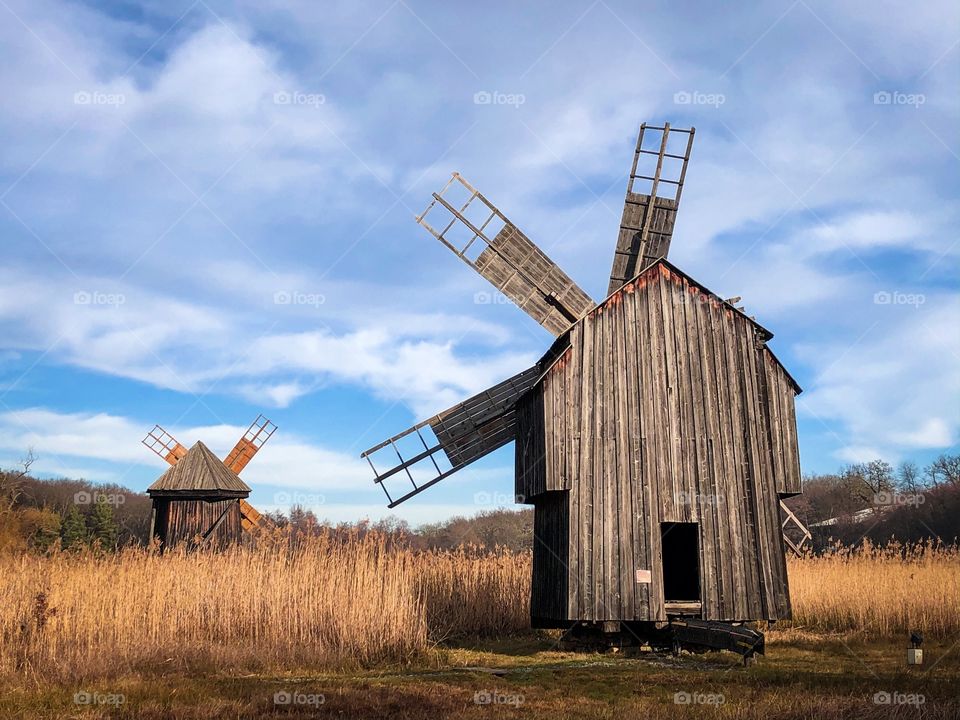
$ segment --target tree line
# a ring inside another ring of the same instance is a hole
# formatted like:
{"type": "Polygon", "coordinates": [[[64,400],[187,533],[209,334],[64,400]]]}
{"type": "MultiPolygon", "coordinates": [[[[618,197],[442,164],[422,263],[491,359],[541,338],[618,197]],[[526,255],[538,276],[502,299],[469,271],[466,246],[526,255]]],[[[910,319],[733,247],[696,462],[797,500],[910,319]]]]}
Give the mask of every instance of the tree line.
{"type": "MultiPolygon", "coordinates": [[[[960,535],[960,455],[943,454],[922,468],[908,461],[895,467],[882,460],[849,465],[832,474],[805,475],[802,495],[786,500],[786,504],[812,532],[814,549],[836,542],[853,545],[865,539],[880,545],[894,537],[901,541],[936,539],[953,544],[960,535]]],[[[31,451],[16,469],[0,471],[0,549],[47,551],[56,547],[65,549],[95,547],[108,551],[129,545],[148,545],[151,508],[150,497],[115,484],[98,484],[76,479],[38,479],[29,472],[36,459],[31,451]]],[[[413,527],[395,516],[372,522],[368,520],[335,524],[323,521],[310,509],[294,506],[287,512],[266,513],[267,518],[295,542],[298,538],[322,532],[352,534],[376,532],[414,549],[447,549],[469,546],[492,549],[496,546],[518,551],[533,547],[533,514],[530,508],[485,510],[471,517],[454,517],[440,522],[413,527]]]]}

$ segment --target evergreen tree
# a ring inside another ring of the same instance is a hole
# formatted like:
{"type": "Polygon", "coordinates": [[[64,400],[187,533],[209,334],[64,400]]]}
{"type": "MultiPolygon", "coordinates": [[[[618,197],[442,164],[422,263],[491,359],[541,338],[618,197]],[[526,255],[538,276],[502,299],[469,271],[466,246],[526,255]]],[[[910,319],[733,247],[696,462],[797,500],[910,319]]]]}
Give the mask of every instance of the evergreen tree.
{"type": "Polygon", "coordinates": [[[86,544],[88,537],[87,528],[83,517],[76,504],[72,504],[63,520],[61,528],[62,546],[67,549],[79,547],[86,544]]]}
{"type": "Polygon", "coordinates": [[[111,550],[116,547],[118,536],[118,528],[114,518],[113,508],[104,495],[100,494],[97,499],[90,517],[90,535],[92,540],[99,540],[101,547],[111,550]]]}

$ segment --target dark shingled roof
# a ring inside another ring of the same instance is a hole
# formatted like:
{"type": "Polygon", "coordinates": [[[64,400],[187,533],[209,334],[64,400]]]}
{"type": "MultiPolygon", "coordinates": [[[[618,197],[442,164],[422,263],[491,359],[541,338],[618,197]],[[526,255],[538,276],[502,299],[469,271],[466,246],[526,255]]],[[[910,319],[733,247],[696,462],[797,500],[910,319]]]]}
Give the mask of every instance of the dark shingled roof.
{"type": "Polygon", "coordinates": [[[205,445],[198,441],[178,462],[159,477],[148,489],[147,493],[195,493],[210,495],[221,493],[229,495],[247,495],[252,490],[205,445]]]}

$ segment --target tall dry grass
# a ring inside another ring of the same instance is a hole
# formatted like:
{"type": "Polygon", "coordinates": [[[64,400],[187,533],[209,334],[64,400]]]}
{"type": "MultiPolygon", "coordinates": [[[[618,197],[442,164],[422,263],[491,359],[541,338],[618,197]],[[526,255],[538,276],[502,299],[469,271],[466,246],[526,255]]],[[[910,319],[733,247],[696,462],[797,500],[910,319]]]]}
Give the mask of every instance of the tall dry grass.
{"type": "Polygon", "coordinates": [[[931,636],[940,637],[955,636],[960,630],[960,549],[929,543],[903,545],[894,543],[881,548],[866,546],[853,550],[837,546],[822,555],[788,559],[788,572],[793,613],[793,625],[817,631],[856,632],[882,636],[902,635],[912,630],[920,630],[931,636]]]}
{"type": "MultiPolygon", "coordinates": [[[[236,548],[223,554],[170,552],[163,555],[132,549],[116,554],[0,555],[0,675],[34,674],[49,678],[79,679],[133,669],[250,670],[315,666],[368,666],[412,660],[437,642],[459,636],[514,634],[527,630],[530,554],[455,552],[418,552],[392,546],[376,534],[344,538],[326,534],[294,547],[263,544],[256,548],[236,548]]],[[[812,630],[895,635],[917,628],[932,637],[954,637],[960,630],[960,554],[957,549],[927,545],[851,551],[837,549],[822,556],[789,560],[794,625],[812,630]]]]}
{"type": "Polygon", "coordinates": [[[0,673],[29,672],[70,676],[109,673],[119,667],[217,667],[254,668],[308,665],[365,666],[409,660],[435,642],[455,635],[512,632],[528,627],[529,558],[503,553],[482,556],[467,551],[420,553],[390,546],[376,533],[345,539],[326,534],[292,548],[267,545],[233,549],[221,554],[173,552],[161,555],[133,548],[114,555],[60,553],[47,557],[26,554],[0,556],[0,673]]]}

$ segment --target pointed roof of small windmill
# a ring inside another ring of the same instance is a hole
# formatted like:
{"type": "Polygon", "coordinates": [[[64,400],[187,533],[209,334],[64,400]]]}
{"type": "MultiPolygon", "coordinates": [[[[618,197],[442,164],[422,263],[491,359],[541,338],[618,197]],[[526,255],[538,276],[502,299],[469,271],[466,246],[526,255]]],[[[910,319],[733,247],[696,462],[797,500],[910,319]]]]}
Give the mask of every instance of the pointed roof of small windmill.
{"type": "Polygon", "coordinates": [[[147,493],[196,493],[204,495],[214,495],[220,493],[245,496],[252,491],[233,471],[204,444],[198,441],[176,464],[161,475],[148,489],[147,493]]]}

